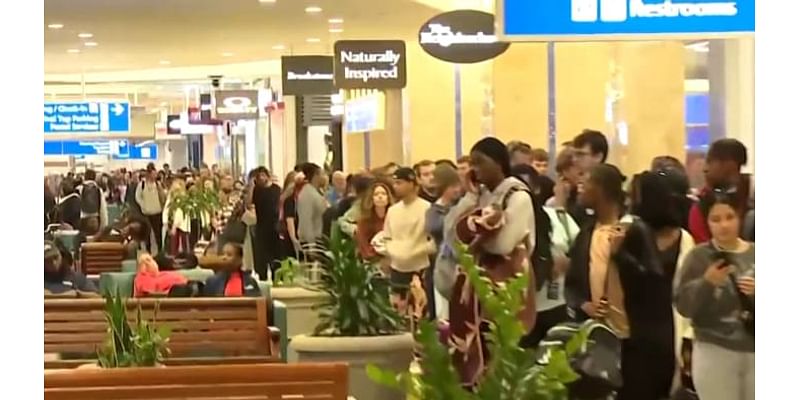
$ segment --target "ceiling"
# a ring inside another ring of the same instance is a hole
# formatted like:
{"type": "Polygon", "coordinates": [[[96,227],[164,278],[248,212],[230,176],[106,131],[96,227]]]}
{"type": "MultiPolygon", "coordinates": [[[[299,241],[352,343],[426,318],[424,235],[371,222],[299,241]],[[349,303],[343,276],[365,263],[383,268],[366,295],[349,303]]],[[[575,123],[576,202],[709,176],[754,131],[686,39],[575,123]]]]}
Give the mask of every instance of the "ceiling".
{"type": "Polygon", "coordinates": [[[262,3],[257,0],[45,0],[44,28],[45,32],[45,73],[49,75],[93,73],[244,63],[277,59],[284,54],[329,53],[334,41],[341,39],[369,38],[414,39],[421,23],[439,12],[434,8],[413,0],[278,0],[274,3],[262,3]],[[343,18],[342,33],[329,33],[328,18],[343,18]],[[312,5],[322,7],[322,13],[306,14],[305,8],[312,5]],[[78,33],[92,33],[91,39],[79,39],[78,33]],[[64,24],[62,29],[48,29],[48,24],[64,24]],[[320,43],[307,43],[308,38],[320,38],[320,43]],[[97,47],[85,47],[87,41],[97,42],[97,47]],[[79,49],[79,54],[68,53],[69,49],[79,49]],[[272,49],[279,45],[286,46],[283,50],[272,49]]]}

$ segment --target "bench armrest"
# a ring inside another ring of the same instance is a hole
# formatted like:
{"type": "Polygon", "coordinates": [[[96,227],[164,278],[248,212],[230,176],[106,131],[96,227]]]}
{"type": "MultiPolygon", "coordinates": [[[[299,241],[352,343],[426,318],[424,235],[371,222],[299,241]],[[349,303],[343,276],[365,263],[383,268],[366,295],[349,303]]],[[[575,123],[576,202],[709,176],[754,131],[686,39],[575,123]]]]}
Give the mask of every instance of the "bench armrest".
{"type": "Polygon", "coordinates": [[[287,362],[288,350],[288,339],[287,332],[288,334],[287,310],[286,305],[280,301],[271,299],[273,307],[273,326],[280,330],[280,354],[283,362],[287,362]]]}

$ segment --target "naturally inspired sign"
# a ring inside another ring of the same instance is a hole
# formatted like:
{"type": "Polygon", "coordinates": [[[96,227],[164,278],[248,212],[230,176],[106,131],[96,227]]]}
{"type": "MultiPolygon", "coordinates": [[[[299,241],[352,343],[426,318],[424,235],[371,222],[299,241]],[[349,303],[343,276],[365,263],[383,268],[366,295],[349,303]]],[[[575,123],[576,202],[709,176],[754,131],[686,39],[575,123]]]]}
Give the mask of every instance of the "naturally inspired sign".
{"type": "Polygon", "coordinates": [[[336,88],[345,89],[400,89],[406,86],[406,53],[405,42],[400,40],[345,40],[334,43],[334,84],[336,88]]]}
{"type": "Polygon", "coordinates": [[[755,0],[523,0],[497,0],[500,37],[510,41],[575,41],[598,40],[639,40],[673,38],[686,39],[751,35],[755,30],[755,0]]]}
{"type": "Polygon", "coordinates": [[[437,15],[425,23],[419,31],[419,42],[424,51],[436,58],[453,63],[475,63],[491,59],[501,54],[507,50],[510,44],[501,42],[496,38],[494,29],[495,17],[491,14],[474,10],[457,10],[437,15]]]}

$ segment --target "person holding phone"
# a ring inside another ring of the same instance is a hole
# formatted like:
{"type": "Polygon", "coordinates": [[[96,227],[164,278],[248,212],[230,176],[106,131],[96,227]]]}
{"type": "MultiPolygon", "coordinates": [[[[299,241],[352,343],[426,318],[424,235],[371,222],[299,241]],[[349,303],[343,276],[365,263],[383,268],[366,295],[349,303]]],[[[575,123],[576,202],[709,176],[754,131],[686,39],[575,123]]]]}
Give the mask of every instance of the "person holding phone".
{"type": "Polygon", "coordinates": [[[755,268],[755,246],[740,237],[742,223],[735,194],[716,193],[704,198],[700,205],[707,221],[711,237],[709,242],[696,246],[686,257],[676,282],[674,300],[678,313],[691,320],[695,338],[692,359],[693,380],[698,396],[704,400],[755,400],[755,342],[754,338],[755,268]]]}

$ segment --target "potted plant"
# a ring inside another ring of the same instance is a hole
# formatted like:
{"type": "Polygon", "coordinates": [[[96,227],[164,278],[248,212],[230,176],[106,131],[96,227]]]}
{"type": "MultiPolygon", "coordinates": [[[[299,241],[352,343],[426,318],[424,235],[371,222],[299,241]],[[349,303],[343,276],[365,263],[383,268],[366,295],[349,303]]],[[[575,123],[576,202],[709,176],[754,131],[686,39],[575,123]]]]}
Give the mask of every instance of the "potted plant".
{"type": "Polygon", "coordinates": [[[582,330],[563,346],[549,346],[544,357],[537,357],[536,350],[520,348],[519,343],[525,332],[517,316],[523,305],[523,294],[529,279],[527,275],[520,275],[498,286],[484,276],[472,257],[466,253],[464,246],[457,247],[460,264],[464,269],[489,320],[490,330],[489,352],[492,356],[480,381],[473,391],[463,387],[460,377],[452,365],[450,352],[441,341],[435,325],[429,321],[421,322],[417,340],[421,348],[420,370],[425,373],[395,372],[373,365],[368,366],[368,375],[375,381],[406,394],[412,399],[423,400],[435,399],[464,400],[567,400],[568,394],[566,384],[579,378],[567,361],[586,341],[586,332],[582,330]]]}
{"type": "Polygon", "coordinates": [[[101,368],[152,367],[161,366],[165,357],[169,355],[169,343],[170,329],[167,325],[156,326],[157,307],[152,321],[145,320],[142,315],[141,306],[137,309],[135,321],[131,322],[128,317],[125,300],[117,293],[115,296],[106,296],[105,317],[108,325],[107,336],[104,343],[97,351],[98,361],[97,365],[101,368]]]}
{"type": "Polygon", "coordinates": [[[286,305],[287,321],[287,330],[286,335],[290,339],[297,335],[313,332],[317,324],[318,318],[314,306],[325,298],[326,294],[309,286],[312,279],[308,276],[311,266],[307,263],[303,263],[293,258],[288,258],[280,262],[280,266],[275,272],[270,289],[271,298],[280,301],[286,305]]]}
{"type": "Polygon", "coordinates": [[[314,308],[318,311],[319,322],[312,335],[297,335],[292,340],[290,346],[300,362],[329,361],[344,361],[350,364],[349,382],[350,394],[357,399],[380,399],[384,400],[401,399],[401,394],[371,381],[366,374],[366,366],[371,363],[384,368],[407,369],[413,359],[414,340],[411,334],[403,331],[406,323],[390,303],[389,281],[380,275],[376,267],[362,262],[357,255],[355,243],[344,235],[335,224],[326,248],[307,252],[321,264],[320,280],[312,286],[325,295],[314,308]]]}
{"type": "MultiPolygon", "coordinates": [[[[212,218],[221,207],[221,202],[218,193],[212,189],[207,188],[197,184],[184,191],[172,192],[167,200],[166,207],[168,211],[169,219],[172,220],[176,212],[180,211],[184,219],[199,221],[201,229],[209,228],[211,224],[212,218]]],[[[203,256],[198,260],[200,266],[216,270],[225,266],[221,264],[219,257],[211,257],[203,256]]]]}

